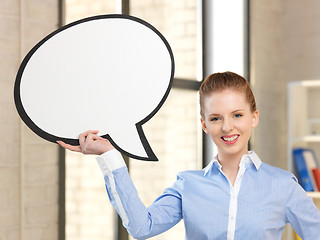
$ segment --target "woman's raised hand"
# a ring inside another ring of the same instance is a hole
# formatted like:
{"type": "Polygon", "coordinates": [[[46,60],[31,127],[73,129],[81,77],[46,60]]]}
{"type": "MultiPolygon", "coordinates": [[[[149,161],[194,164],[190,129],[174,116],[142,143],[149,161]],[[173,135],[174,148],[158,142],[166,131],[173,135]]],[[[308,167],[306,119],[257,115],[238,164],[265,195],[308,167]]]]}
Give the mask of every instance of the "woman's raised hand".
{"type": "Polygon", "coordinates": [[[113,149],[115,149],[114,148],[108,140],[101,137],[96,134],[100,131],[96,130],[90,130],[83,133],[79,135],[79,141],[80,145],[79,146],[75,146],[65,143],[62,141],[57,141],[58,144],[64,148],[72,151],[84,153],[82,154],[91,154],[100,155],[104,153],[113,149]]]}

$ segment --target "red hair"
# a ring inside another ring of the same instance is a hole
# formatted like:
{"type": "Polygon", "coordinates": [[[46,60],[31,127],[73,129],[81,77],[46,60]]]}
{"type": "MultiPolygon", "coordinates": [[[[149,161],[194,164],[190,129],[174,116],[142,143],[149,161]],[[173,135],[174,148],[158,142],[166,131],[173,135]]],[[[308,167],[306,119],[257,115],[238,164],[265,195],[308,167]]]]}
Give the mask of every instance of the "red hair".
{"type": "Polygon", "coordinates": [[[200,113],[203,118],[205,113],[203,112],[204,106],[204,99],[208,96],[215,92],[230,89],[238,91],[244,94],[248,103],[250,104],[250,108],[252,112],[257,111],[255,98],[248,82],[245,78],[235,73],[231,72],[221,72],[215,73],[208,76],[203,82],[200,87],[199,93],[200,97],[200,113]]]}

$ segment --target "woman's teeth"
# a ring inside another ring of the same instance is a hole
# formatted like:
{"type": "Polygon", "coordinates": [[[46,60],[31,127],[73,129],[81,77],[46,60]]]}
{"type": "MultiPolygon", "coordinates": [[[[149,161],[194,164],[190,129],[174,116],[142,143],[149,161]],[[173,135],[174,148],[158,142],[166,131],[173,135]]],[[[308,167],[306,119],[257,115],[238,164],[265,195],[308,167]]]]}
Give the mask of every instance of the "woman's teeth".
{"type": "Polygon", "coordinates": [[[228,137],[222,137],[224,141],[230,142],[233,141],[238,138],[238,135],[234,135],[236,136],[228,137]]]}

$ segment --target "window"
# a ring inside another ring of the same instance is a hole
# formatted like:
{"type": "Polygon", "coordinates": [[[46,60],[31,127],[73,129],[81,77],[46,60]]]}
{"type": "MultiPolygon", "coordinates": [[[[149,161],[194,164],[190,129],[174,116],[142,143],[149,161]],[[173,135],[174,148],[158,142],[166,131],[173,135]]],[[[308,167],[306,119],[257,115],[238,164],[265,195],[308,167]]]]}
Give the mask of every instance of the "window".
{"type": "MultiPolygon", "coordinates": [[[[201,150],[201,130],[197,91],[200,83],[197,81],[198,71],[198,54],[199,48],[198,39],[199,25],[198,6],[197,1],[166,1],[160,0],[156,1],[136,0],[130,0],[130,14],[145,20],[155,27],[162,33],[169,43],[172,49],[175,60],[175,77],[173,87],[168,98],[158,113],[143,126],[147,138],[160,162],[143,162],[130,159],[130,174],[138,191],[140,197],[146,206],[150,205],[163,191],[166,187],[170,187],[176,179],[178,172],[185,170],[198,169],[202,169],[201,150]]],[[[184,239],[185,232],[182,220],[178,225],[163,234],[154,237],[151,239],[184,239]]]]}
{"type": "MultiPolygon", "coordinates": [[[[103,177],[94,156],[84,156],[67,150],[66,155],[66,197],[65,201],[66,213],[66,219],[65,240],[93,240],[114,239],[115,235],[115,226],[114,221],[115,212],[109,201],[105,187],[103,177]]],[[[116,13],[117,0],[65,0],[65,24],[90,16],[110,13],[116,13]]]]}

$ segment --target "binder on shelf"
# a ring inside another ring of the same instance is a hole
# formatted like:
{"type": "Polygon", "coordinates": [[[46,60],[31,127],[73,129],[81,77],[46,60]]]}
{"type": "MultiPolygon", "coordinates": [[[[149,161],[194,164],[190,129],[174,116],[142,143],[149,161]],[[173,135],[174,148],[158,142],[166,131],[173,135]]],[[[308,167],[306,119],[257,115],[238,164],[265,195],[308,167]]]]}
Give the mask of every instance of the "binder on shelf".
{"type": "Polygon", "coordinates": [[[296,232],[294,232],[295,238],[297,240],[302,240],[296,232]]]}
{"type": "Polygon", "coordinates": [[[314,151],[311,149],[305,149],[305,151],[303,152],[307,167],[308,171],[309,174],[314,188],[314,191],[318,191],[319,190],[316,183],[314,175],[312,170],[315,168],[318,168],[318,165],[316,157],[314,151]]]}
{"type": "Polygon", "coordinates": [[[312,170],[316,185],[318,189],[319,191],[320,189],[320,169],[318,168],[313,168],[312,170]]]}
{"type": "Polygon", "coordinates": [[[293,157],[300,184],[305,190],[306,191],[317,191],[318,189],[315,183],[315,182],[312,170],[313,169],[318,167],[317,160],[316,161],[315,155],[312,149],[304,148],[297,148],[293,150],[293,157]]]}

